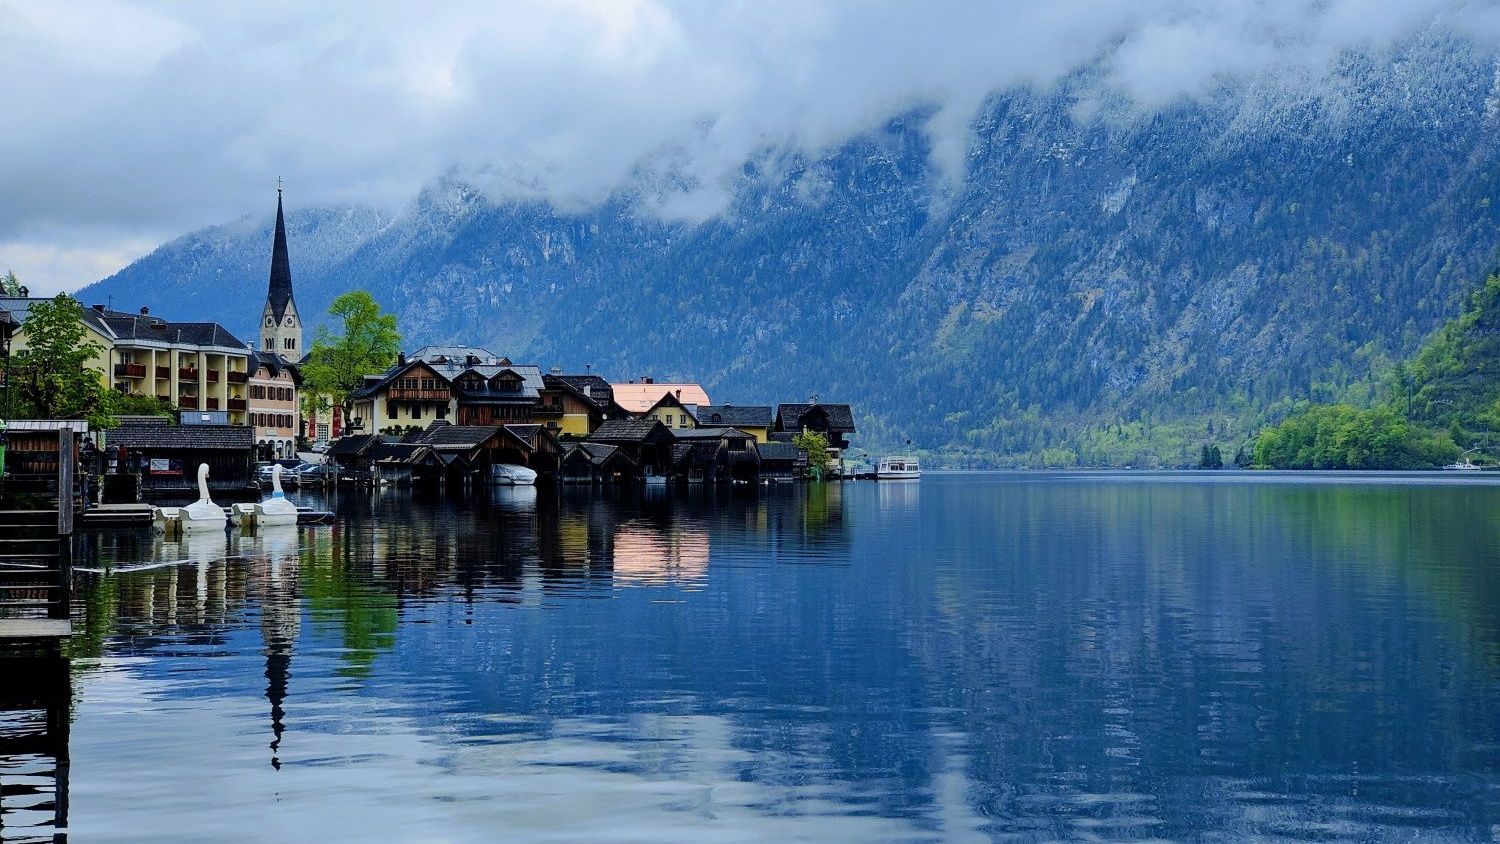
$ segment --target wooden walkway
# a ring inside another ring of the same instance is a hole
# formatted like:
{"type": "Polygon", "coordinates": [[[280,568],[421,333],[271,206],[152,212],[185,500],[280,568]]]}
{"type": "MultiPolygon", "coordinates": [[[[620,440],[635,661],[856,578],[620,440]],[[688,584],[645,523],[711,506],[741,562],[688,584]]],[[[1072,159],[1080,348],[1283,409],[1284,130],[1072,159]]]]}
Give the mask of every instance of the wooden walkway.
{"type": "Polygon", "coordinates": [[[71,593],[74,520],[74,444],[72,431],[59,431],[59,455],[53,509],[0,510],[0,648],[7,649],[55,645],[71,634],[71,593]]]}

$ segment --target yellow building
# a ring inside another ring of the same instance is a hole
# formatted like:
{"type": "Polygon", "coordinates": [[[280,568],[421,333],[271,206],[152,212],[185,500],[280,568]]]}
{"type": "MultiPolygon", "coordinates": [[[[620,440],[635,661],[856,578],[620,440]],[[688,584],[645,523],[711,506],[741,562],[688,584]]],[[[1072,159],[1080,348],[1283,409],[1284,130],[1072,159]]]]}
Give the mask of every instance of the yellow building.
{"type": "Polygon", "coordinates": [[[724,405],[705,405],[697,408],[694,415],[698,426],[708,428],[734,428],[753,435],[758,443],[769,443],[774,421],[773,409],[769,406],[745,406],[726,404],[724,405]]]}

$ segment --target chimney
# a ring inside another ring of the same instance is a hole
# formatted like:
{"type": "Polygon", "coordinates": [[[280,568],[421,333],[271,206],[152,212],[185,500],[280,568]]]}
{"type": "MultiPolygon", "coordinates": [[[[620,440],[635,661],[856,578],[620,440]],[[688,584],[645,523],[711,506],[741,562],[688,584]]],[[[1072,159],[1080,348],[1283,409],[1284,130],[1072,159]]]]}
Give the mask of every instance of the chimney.
{"type": "Polygon", "coordinates": [[[680,388],[675,390],[675,396],[680,402],[682,391],[680,388]]]}
{"type": "Polygon", "coordinates": [[[552,375],[556,376],[562,374],[563,370],[560,366],[552,366],[549,371],[552,375]]]}
{"type": "Polygon", "coordinates": [[[402,352],[398,352],[397,361],[398,366],[404,366],[406,363],[406,355],[402,352]]]}
{"type": "Polygon", "coordinates": [[[141,316],[149,316],[149,308],[145,306],[142,306],[139,311],[141,316]]]}
{"type": "Polygon", "coordinates": [[[655,383],[653,378],[648,376],[641,376],[641,384],[653,384],[655,383]]]}
{"type": "Polygon", "coordinates": [[[97,313],[103,314],[106,310],[106,306],[103,304],[93,304],[92,307],[97,313]]]}

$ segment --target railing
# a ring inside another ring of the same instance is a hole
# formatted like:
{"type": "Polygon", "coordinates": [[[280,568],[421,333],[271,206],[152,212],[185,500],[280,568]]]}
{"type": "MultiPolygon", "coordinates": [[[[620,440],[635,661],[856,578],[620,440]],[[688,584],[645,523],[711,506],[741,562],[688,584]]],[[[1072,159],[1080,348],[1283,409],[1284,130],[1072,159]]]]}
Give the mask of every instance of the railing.
{"type": "Polygon", "coordinates": [[[123,363],[114,365],[114,375],[135,378],[145,377],[146,369],[145,365],[123,363]]]}
{"type": "Polygon", "coordinates": [[[539,405],[534,408],[532,415],[537,418],[561,418],[564,414],[563,408],[559,405],[539,405]]]}
{"type": "Polygon", "coordinates": [[[198,378],[198,370],[195,368],[178,368],[178,376],[180,380],[189,380],[196,381],[198,378]]]}
{"type": "Polygon", "coordinates": [[[73,432],[59,431],[57,452],[52,452],[51,464],[39,459],[31,468],[46,471],[23,474],[12,469],[5,479],[0,514],[0,640],[67,636],[68,630],[72,542],[76,494],[73,432]],[[12,498],[27,502],[24,509],[13,509],[12,498]]]}
{"type": "Polygon", "coordinates": [[[387,391],[387,400],[424,401],[448,401],[451,397],[450,391],[445,389],[430,389],[392,388],[387,391]]]}
{"type": "Polygon", "coordinates": [[[247,382],[248,378],[248,373],[237,371],[229,371],[227,374],[227,381],[230,383],[237,383],[242,384],[247,382]]]}
{"type": "Polygon", "coordinates": [[[227,408],[232,411],[236,410],[241,411],[246,410],[246,400],[241,398],[229,398],[227,401],[227,408]]]}
{"type": "Polygon", "coordinates": [[[155,378],[160,379],[170,379],[171,369],[167,366],[156,366],[154,369],[155,378]]]}
{"type": "Polygon", "coordinates": [[[206,399],[205,409],[210,410],[215,410],[219,409],[219,398],[211,396],[206,399]]]}
{"type": "Polygon", "coordinates": [[[178,404],[180,408],[194,410],[198,409],[199,405],[199,401],[197,396],[181,396],[178,400],[178,404]]]}
{"type": "Polygon", "coordinates": [[[207,375],[207,381],[211,383],[217,383],[220,379],[220,372],[217,370],[208,370],[207,375]]]}

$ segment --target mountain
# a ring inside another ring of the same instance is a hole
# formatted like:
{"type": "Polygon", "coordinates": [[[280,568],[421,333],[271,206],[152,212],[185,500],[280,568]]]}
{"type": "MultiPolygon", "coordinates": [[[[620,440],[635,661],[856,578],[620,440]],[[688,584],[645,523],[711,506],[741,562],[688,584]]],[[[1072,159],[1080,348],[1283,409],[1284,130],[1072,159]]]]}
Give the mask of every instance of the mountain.
{"type": "MultiPolygon", "coordinates": [[[[1194,462],[1204,439],[1243,440],[1281,398],[1324,399],[1413,353],[1494,264],[1500,243],[1500,67],[1493,53],[1461,40],[1430,37],[1379,55],[1346,55],[1326,77],[1293,81],[1270,73],[1144,114],[1093,97],[1086,72],[1047,92],[1020,88],[994,94],[975,120],[961,183],[934,165],[926,111],[916,110],[817,155],[775,147],[744,164],[725,210],[703,223],[672,222],[641,211],[662,189],[643,178],[592,210],[563,210],[538,201],[498,201],[454,178],[438,180],[396,216],[360,209],[317,209],[288,216],[298,308],[310,317],[346,288],[367,287],[398,317],[410,344],[471,341],[518,359],[611,375],[701,379],[716,399],[745,403],[802,400],[808,393],[857,405],[863,446],[901,444],[946,452],[949,461],[1170,465],[1194,462]]],[[[145,302],[167,316],[217,319],[249,336],[263,297],[270,241],[268,220],[206,230],[175,241],[79,294],[87,301],[145,302]]]]}

